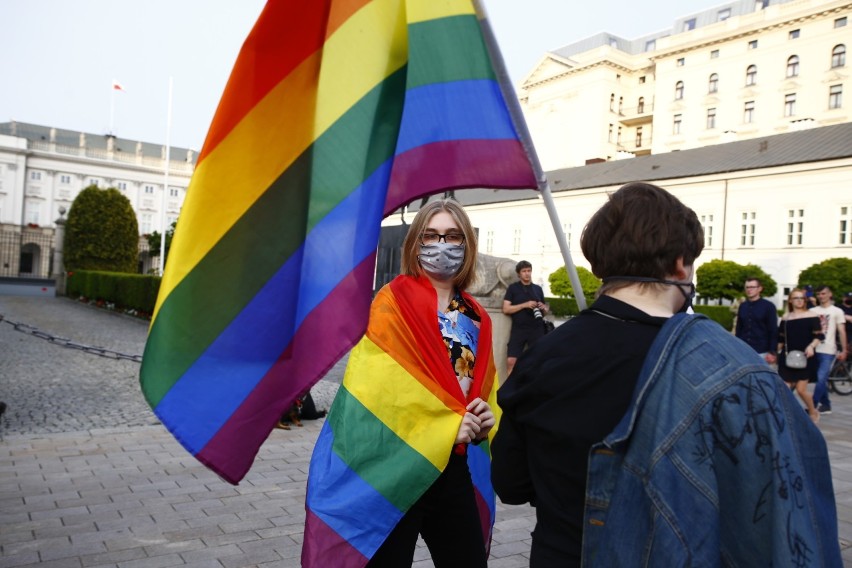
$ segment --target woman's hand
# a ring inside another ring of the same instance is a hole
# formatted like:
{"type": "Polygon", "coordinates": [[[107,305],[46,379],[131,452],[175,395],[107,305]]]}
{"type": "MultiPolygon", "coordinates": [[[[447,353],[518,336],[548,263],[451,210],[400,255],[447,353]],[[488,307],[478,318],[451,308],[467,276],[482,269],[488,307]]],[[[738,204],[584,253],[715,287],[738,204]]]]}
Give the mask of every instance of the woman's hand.
{"type": "Polygon", "coordinates": [[[463,444],[472,443],[476,438],[478,436],[481,429],[481,419],[471,412],[466,412],[464,416],[456,437],[454,444],[463,444]]]}
{"type": "Polygon", "coordinates": [[[482,440],[486,438],[496,422],[494,415],[488,403],[480,398],[477,397],[467,405],[468,412],[476,416],[480,420],[478,434],[474,439],[482,440]]]}
{"type": "Polygon", "coordinates": [[[807,358],[812,358],[815,354],[815,348],[812,344],[808,344],[805,349],[805,353],[807,358]]]}

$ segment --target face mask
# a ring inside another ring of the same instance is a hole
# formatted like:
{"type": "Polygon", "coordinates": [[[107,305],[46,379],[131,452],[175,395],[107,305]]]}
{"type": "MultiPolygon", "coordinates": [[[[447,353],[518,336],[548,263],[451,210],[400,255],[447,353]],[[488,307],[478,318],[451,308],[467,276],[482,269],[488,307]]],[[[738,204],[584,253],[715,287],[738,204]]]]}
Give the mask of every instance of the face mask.
{"type": "Polygon", "coordinates": [[[650,282],[676,286],[685,298],[683,305],[674,313],[685,313],[692,305],[692,301],[696,293],[694,283],[685,281],[675,281],[658,279],[646,277],[620,276],[603,278],[603,283],[615,280],[621,280],[641,282],[650,282]],[[683,287],[689,287],[690,293],[685,292],[683,287]]]}
{"type": "Polygon", "coordinates": [[[417,256],[421,266],[429,275],[438,280],[448,280],[454,277],[460,269],[464,259],[464,245],[453,245],[441,242],[430,245],[420,245],[420,254],[417,256]]]}

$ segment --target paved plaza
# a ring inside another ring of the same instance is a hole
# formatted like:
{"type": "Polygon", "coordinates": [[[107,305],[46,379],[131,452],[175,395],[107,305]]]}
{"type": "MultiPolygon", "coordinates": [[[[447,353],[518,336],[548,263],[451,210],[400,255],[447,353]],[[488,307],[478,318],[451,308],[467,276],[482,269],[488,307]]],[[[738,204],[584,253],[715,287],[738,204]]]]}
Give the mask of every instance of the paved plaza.
{"type": "MultiPolygon", "coordinates": [[[[227,484],[196,461],[164,430],[143,399],[138,384],[138,362],[102,357],[87,351],[60,346],[68,340],[83,346],[101,347],[122,355],[142,355],[148,323],[62,298],[0,296],[0,399],[9,406],[0,420],[0,568],[16,566],[149,568],[176,566],[221,567],[264,566],[299,567],[304,514],[305,483],[310,455],[322,421],[304,421],[304,427],[273,431],[248,474],[238,487],[227,484]],[[59,339],[52,341],[17,330],[10,322],[26,324],[59,339]]],[[[839,514],[841,543],[846,564],[852,567],[852,397],[833,396],[834,413],[822,418],[820,428],[828,440],[839,514]]],[[[534,511],[531,507],[499,505],[489,567],[527,567],[534,511]]],[[[342,377],[342,361],[312,391],[318,407],[327,408],[342,377]]],[[[417,567],[433,566],[422,542],[415,557],[417,567]]]]}

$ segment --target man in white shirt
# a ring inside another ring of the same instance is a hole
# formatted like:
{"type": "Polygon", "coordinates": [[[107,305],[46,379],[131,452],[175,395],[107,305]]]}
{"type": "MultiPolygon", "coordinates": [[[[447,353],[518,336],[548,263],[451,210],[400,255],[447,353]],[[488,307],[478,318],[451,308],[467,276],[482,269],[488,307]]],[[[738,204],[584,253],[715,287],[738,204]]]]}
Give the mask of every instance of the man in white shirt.
{"type": "Polygon", "coordinates": [[[817,382],[814,392],[814,402],[817,406],[817,410],[822,414],[831,414],[831,405],[828,395],[828,377],[835,358],[842,361],[846,359],[847,353],[847,340],[845,326],[845,316],[843,311],[834,305],[832,291],[828,286],[823,285],[816,288],[816,294],[819,305],[810,310],[819,314],[825,338],[816,349],[816,356],[818,365],[817,376],[817,382]]]}

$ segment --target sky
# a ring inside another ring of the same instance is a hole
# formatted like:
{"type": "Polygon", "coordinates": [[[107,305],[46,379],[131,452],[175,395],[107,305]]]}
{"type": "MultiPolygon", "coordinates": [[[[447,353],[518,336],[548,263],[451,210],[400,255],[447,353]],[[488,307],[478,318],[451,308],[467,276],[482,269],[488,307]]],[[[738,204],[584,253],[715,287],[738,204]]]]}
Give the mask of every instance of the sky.
{"type": "MultiPolygon", "coordinates": [[[[262,9],[263,0],[0,0],[0,19],[4,24],[0,40],[0,122],[16,121],[92,133],[114,133],[117,137],[200,150],[239,49],[262,9]],[[171,123],[168,119],[170,78],[172,83],[171,123]],[[113,81],[118,81],[124,91],[113,91],[113,81]]],[[[675,19],[721,4],[714,0],[611,0],[586,3],[575,0],[483,0],[512,81],[517,85],[546,53],[603,31],[631,39],[673,27],[675,19]]]]}

